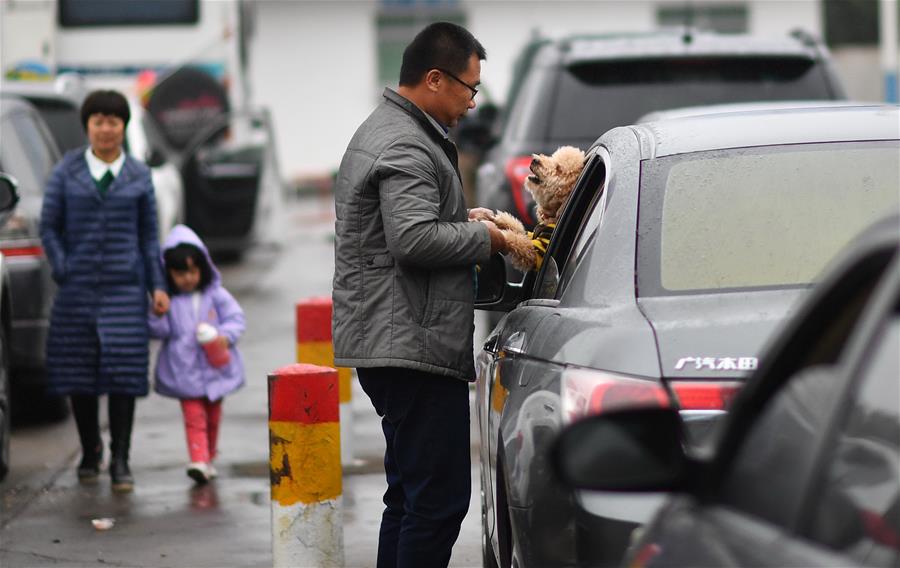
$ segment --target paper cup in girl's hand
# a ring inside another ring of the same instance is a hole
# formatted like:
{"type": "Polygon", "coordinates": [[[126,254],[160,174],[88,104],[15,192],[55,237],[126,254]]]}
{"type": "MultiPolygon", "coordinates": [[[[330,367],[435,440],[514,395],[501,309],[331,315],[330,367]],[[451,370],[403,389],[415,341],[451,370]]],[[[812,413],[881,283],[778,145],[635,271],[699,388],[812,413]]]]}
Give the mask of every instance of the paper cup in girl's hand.
{"type": "Polygon", "coordinates": [[[227,343],[226,341],[222,341],[218,332],[215,327],[207,323],[203,322],[197,326],[197,340],[203,348],[209,362],[213,367],[220,368],[226,366],[230,361],[230,355],[227,343]]]}

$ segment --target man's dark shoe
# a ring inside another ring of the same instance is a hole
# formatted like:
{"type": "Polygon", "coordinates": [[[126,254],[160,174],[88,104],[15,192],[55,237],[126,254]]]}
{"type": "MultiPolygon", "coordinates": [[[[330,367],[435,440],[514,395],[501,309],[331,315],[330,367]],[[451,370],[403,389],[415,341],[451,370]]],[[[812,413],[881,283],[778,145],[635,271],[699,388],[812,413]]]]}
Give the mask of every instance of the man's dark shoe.
{"type": "Polygon", "coordinates": [[[102,459],[102,445],[98,445],[95,451],[89,452],[83,452],[83,456],[77,470],[77,475],[80,483],[87,484],[96,484],[99,478],[100,466],[102,459]]]}
{"type": "Polygon", "coordinates": [[[119,493],[126,493],[133,491],[134,479],[129,468],[127,460],[119,457],[113,457],[111,461],[109,470],[112,480],[112,491],[119,493]]]}

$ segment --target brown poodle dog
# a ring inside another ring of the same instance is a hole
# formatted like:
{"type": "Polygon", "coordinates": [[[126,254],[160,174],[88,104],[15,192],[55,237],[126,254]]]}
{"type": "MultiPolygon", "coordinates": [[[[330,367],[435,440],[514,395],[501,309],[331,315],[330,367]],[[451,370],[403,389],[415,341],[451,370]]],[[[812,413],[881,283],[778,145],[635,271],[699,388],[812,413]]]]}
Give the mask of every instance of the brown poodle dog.
{"type": "Polygon", "coordinates": [[[526,232],[520,221],[507,212],[497,212],[493,220],[503,233],[508,246],[508,253],[515,268],[524,271],[540,268],[552,234],[562,209],[570,194],[583,168],[585,159],[583,150],[570,146],[559,147],[551,156],[533,154],[530,168],[532,173],[525,182],[525,186],[532,195],[537,205],[538,224],[532,232],[526,232]]]}

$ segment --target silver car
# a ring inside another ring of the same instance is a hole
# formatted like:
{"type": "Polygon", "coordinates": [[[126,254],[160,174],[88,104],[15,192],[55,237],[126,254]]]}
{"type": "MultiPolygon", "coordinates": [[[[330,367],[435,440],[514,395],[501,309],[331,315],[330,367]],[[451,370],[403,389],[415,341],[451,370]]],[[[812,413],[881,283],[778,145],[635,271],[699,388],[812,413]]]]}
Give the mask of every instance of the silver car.
{"type": "Polygon", "coordinates": [[[619,563],[636,528],[649,519],[662,501],[662,495],[626,493],[579,494],[560,484],[549,464],[547,449],[561,427],[586,416],[639,405],[676,408],[685,422],[687,439],[697,452],[714,444],[718,425],[744,381],[760,364],[761,348],[818,278],[820,271],[845,244],[873,221],[900,208],[900,108],[892,106],[742,112],[694,117],[614,128],[597,140],[555,230],[541,271],[529,273],[523,284],[509,284],[495,263],[479,272],[479,307],[509,311],[489,336],[477,360],[477,413],[480,436],[485,564],[505,566],[593,566],[619,563]]]}

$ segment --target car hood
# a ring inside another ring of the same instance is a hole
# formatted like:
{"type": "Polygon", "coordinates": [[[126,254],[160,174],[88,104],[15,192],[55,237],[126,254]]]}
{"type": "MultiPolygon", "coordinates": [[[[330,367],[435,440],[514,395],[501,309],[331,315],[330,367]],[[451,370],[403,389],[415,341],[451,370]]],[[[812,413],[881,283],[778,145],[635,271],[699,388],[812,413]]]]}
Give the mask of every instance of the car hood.
{"type": "Polygon", "coordinates": [[[654,329],[659,352],[662,376],[672,378],[744,378],[758,366],[761,350],[788,316],[808,289],[797,289],[642,298],[638,301],[640,308],[654,329]]]}

